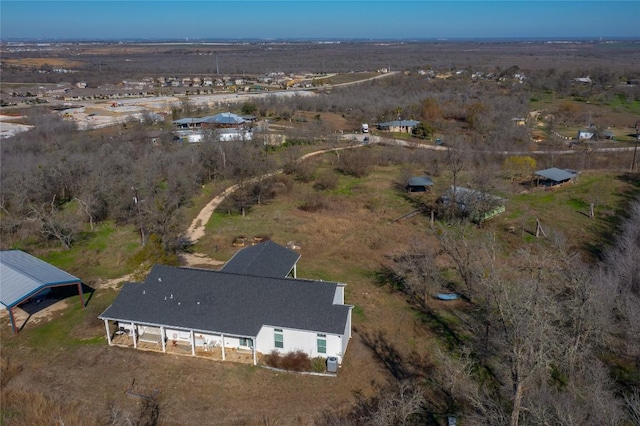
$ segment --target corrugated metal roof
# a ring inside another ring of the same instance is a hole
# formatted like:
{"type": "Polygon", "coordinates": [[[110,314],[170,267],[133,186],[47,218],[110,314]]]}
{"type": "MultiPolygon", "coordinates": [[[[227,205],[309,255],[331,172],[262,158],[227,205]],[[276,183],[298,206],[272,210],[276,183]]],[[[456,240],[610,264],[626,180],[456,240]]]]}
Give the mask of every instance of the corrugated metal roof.
{"type": "Polygon", "coordinates": [[[420,176],[416,177],[411,177],[408,181],[408,185],[411,186],[430,186],[434,185],[433,181],[429,178],[424,176],[420,176]]]}
{"type": "Polygon", "coordinates": [[[7,307],[13,307],[40,290],[49,286],[74,283],[80,281],[80,279],[54,266],[20,250],[11,250],[7,251],[0,251],[0,303],[7,307]]]}
{"type": "Polygon", "coordinates": [[[555,182],[561,182],[575,178],[576,174],[577,173],[566,170],[557,168],[553,168],[545,169],[544,170],[536,171],[535,174],[555,182]]]}
{"type": "Polygon", "coordinates": [[[394,121],[378,123],[377,126],[380,127],[412,127],[416,126],[420,123],[419,121],[411,120],[398,120],[394,121]]]}
{"type": "Polygon", "coordinates": [[[235,114],[228,112],[224,113],[220,113],[212,116],[203,117],[200,121],[204,123],[225,124],[240,124],[246,121],[241,117],[235,114]]]}
{"type": "Polygon", "coordinates": [[[144,283],[129,283],[125,284],[111,306],[100,315],[100,319],[148,324],[243,336],[256,336],[263,325],[336,334],[344,334],[350,306],[333,303],[338,284],[334,282],[249,276],[212,270],[172,267],[155,265],[144,283]]]}

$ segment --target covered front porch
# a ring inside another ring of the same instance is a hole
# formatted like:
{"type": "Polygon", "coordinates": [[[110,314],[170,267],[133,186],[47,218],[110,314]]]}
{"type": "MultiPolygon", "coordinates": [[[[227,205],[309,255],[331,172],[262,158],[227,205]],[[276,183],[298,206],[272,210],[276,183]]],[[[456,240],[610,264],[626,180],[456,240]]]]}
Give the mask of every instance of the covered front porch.
{"type": "Polygon", "coordinates": [[[211,359],[218,361],[228,361],[240,363],[257,365],[258,361],[262,354],[255,350],[254,338],[245,338],[220,334],[207,334],[192,330],[177,330],[173,328],[152,326],[139,324],[111,321],[104,319],[105,326],[109,345],[177,355],[192,356],[211,359]]]}

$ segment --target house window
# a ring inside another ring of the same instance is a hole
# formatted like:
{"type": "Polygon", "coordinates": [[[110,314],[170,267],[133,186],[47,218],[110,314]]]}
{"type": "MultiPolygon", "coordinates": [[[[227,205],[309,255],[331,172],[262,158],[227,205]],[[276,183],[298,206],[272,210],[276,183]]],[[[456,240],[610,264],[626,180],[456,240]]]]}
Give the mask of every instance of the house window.
{"type": "Polygon", "coordinates": [[[283,338],[282,329],[274,329],[274,347],[277,348],[284,348],[283,338]]]}
{"type": "Polygon", "coordinates": [[[239,341],[239,345],[244,347],[248,347],[252,348],[253,346],[253,339],[249,338],[240,338],[239,341]]]}
{"type": "Polygon", "coordinates": [[[317,337],[317,352],[320,354],[326,354],[326,335],[324,334],[318,334],[317,337]]]}

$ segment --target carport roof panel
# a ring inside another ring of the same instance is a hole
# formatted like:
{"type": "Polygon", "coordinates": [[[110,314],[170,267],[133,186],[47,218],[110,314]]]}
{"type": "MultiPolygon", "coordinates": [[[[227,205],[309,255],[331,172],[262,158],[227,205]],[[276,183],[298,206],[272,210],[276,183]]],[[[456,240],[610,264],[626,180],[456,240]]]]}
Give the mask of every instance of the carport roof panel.
{"type": "Polygon", "coordinates": [[[434,185],[433,181],[428,177],[424,176],[418,176],[414,177],[411,177],[408,181],[408,185],[413,186],[430,186],[434,185]]]}
{"type": "Polygon", "coordinates": [[[576,174],[563,169],[555,168],[551,168],[543,170],[537,171],[536,174],[550,180],[557,182],[562,182],[574,178],[576,174]]]}
{"type": "Polygon", "coordinates": [[[8,251],[0,251],[0,301],[4,306],[11,307],[16,305],[26,298],[43,288],[49,286],[79,282],[80,279],[27,253],[17,250],[10,250],[8,251]]]}

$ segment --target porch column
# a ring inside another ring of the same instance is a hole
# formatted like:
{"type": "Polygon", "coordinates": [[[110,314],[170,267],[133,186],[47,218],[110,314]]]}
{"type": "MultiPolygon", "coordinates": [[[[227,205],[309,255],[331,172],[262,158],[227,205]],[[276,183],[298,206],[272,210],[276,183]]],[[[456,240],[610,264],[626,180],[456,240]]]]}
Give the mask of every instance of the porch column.
{"type": "Polygon", "coordinates": [[[83,294],[82,286],[82,282],[79,281],[77,285],[80,299],[81,305],[83,309],[85,308],[85,304],[83,294]]]}
{"type": "Polygon", "coordinates": [[[11,323],[12,331],[15,335],[16,333],[17,335],[18,331],[15,324],[15,319],[13,315],[13,307],[9,307],[8,309],[10,322],[11,323]]]}
{"type": "Polygon", "coordinates": [[[161,340],[162,346],[162,352],[165,353],[166,351],[166,345],[165,332],[164,327],[160,327],[161,340]]]}
{"type": "Polygon", "coordinates": [[[297,278],[297,265],[298,264],[294,265],[293,270],[293,278],[297,278]]]}
{"type": "Polygon", "coordinates": [[[113,345],[112,344],[110,332],[108,321],[106,318],[104,321],[105,325],[107,338],[109,346],[113,345]]]}
{"type": "Polygon", "coordinates": [[[222,360],[225,361],[225,344],[224,335],[221,335],[222,339],[222,345],[221,343],[222,353],[222,360]]]}
{"type": "Polygon", "coordinates": [[[195,343],[194,334],[193,330],[190,330],[190,339],[192,352],[192,356],[195,356],[195,343]]]}
{"type": "Polygon", "coordinates": [[[131,333],[133,341],[134,347],[134,349],[137,349],[137,328],[134,323],[131,323],[131,333]]]}
{"type": "Polygon", "coordinates": [[[252,349],[253,361],[253,365],[257,365],[257,359],[256,344],[255,339],[256,338],[252,339],[252,349]]]}

